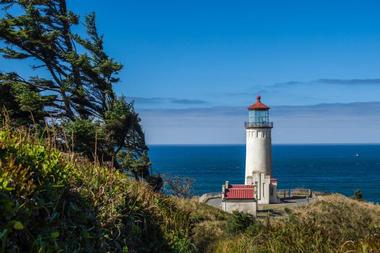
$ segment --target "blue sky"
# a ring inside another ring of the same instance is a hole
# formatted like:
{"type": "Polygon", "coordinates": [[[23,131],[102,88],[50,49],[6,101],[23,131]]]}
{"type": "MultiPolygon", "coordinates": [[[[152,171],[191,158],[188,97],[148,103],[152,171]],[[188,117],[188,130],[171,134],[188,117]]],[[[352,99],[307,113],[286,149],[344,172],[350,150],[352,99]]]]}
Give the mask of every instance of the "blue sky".
{"type": "MultiPolygon", "coordinates": [[[[141,115],[148,143],[191,143],[244,143],[244,130],[243,125],[247,112],[245,108],[255,100],[256,95],[261,94],[264,102],[271,106],[274,125],[273,143],[360,143],[380,142],[380,72],[380,1],[221,1],[169,1],[85,0],[79,1],[69,0],[69,7],[83,16],[92,11],[96,11],[98,28],[104,34],[107,52],[117,60],[124,64],[124,70],[120,73],[121,81],[116,87],[117,92],[135,101],[136,109],[141,115]]],[[[28,74],[27,66],[11,65],[0,59],[0,66],[6,70],[15,68],[28,74]]]]}

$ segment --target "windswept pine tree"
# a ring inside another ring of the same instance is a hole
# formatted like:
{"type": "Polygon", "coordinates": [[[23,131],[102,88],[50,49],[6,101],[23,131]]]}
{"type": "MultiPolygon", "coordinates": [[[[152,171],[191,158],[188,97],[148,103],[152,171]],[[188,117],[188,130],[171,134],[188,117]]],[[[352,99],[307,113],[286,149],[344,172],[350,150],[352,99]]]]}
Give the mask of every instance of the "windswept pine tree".
{"type": "MultiPolygon", "coordinates": [[[[7,73],[0,71],[0,107],[6,110],[13,123],[20,125],[41,124],[48,120],[60,125],[67,135],[72,136],[66,140],[77,152],[81,152],[91,159],[98,159],[105,162],[109,161],[117,167],[121,169],[120,163],[115,159],[121,151],[130,153],[136,163],[141,163],[140,157],[144,158],[147,149],[138,114],[134,110],[133,104],[127,102],[124,97],[117,97],[112,86],[119,81],[118,74],[123,66],[113,59],[104,51],[103,38],[97,31],[94,12],[85,18],[85,35],[73,33],[73,27],[79,25],[80,17],[68,9],[66,0],[0,0],[0,5],[3,17],[0,21],[0,52],[4,58],[31,63],[35,74],[31,76],[24,76],[20,73],[13,72],[7,73]]],[[[146,167],[137,174],[145,178],[149,176],[149,163],[145,163],[146,167]]]]}
{"type": "Polygon", "coordinates": [[[23,79],[18,74],[2,76],[2,80],[22,82],[41,91],[46,91],[56,96],[55,103],[49,106],[52,114],[66,117],[73,120],[79,117],[83,119],[94,117],[104,118],[107,111],[111,109],[115,96],[111,85],[119,80],[115,76],[122,67],[105,53],[103,47],[103,40],[96,30],[94,14],[90,14],[86,19],[87,37],[83,38],[79,35],[72,32],[72,26],[79,24],[79,17],[67,9],[65,1],[58,0],[48,1],[21,1],[17,0],[11,1],[6,0],[1,2],[5,16],[0,23],[0,35],[6,45],[0,49],[4,58],[21,60],[31,58],[38,62],[33,68],[46,70],[49,75],[49,79],[38,77],[23,79]],[[23,14],[15,16],[11,14],[12,8],[22,8],[23,14]]]}

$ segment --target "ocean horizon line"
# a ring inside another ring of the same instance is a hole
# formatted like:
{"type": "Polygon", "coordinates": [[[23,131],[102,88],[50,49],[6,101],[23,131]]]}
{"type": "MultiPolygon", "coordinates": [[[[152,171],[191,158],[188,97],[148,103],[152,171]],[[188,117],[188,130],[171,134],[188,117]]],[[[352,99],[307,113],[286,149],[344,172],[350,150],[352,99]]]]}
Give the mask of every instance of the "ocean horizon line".
{"type": "MultiPolygon", "coordinates": [[[[356,145],[360,146],[365,145],[380,145],[380,143],[272,143],[273,146],[308,146],[306,145],[313,146],[332,146],[337,145],[335,146],[352,145],[356,145]]],[[[147,144],[147,146],[245,146],[245,143],[224,143],[226,144],[220,143],[215,143],[217,144],[209,143],[210,144],[204,143],[198,143],[200,144],[194,143],[164,143],[162,144],[156,143],[152,144],[147,144]]]]}

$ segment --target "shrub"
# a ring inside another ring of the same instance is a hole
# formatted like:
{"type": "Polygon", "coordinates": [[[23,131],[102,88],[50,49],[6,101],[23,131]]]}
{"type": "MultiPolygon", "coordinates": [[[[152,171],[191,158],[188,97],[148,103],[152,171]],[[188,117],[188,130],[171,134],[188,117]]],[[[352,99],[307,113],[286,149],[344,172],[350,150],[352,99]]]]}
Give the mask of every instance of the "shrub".
{"type": "Polygon", "coordinates": [[[358,201],[363,200],[363,196],[361,191],[359,190],[358,190],[354,192],[354,196],[352,197],[356,200],[360,200],[358,201]]]}
{"type": "Polygon", "coordinates": [[[192,179],[187,177],[169,176],[165,176],[164,179],[165,185],[165,189],[167,193],[181,198],[190,198],[192,195],[192,189],[193,181],[192,179]]]}
{"type": "Polygon", "coordinates": [[[227,222],[226,226],[228,233],[233,235],[236,234],[243,232],[249,227],[255,224],[255,220],[252,215],[245,213],[234,211],[232,215],[227,219],[227,222]]]}

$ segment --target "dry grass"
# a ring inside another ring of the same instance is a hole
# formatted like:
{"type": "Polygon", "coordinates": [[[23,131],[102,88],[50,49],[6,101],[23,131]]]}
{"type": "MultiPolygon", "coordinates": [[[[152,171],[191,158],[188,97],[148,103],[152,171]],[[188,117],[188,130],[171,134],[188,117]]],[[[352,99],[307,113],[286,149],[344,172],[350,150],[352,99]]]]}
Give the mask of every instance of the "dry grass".
{"type": "Polygon", "coordinates": [[[318,196],[317,201],[310,205],[306,207],[299,208],[297,211],[299,215],[306,215],[310,212],[323,212],[323,203],[332,203],[339,206],[340,205],[344,206],[348,209],[350,209],[354,212],[360,213],[365,212],[370,216],[374,223],[380,224],[380,205],[364,201],[358,201],[340,194],[330,194],[332,195],[318,196]]]}
{"type": "Polygon", "coordinates": [[[289,216],[267,221],[260,229],[253,232],[248,228],[247,231],[234,237],[220,240],[214,248],[209,251],[216,252],[343,252],[380,252],[380,206],[347,198],[341,195],[336,194],[328,196],[321,196],[314,202],[307,206],[292,209],[289,216]]]}

